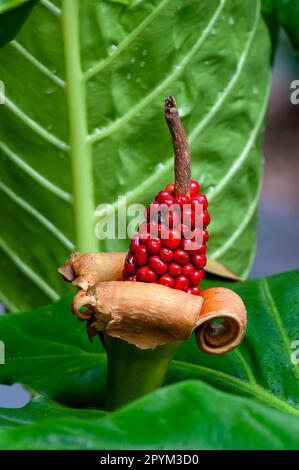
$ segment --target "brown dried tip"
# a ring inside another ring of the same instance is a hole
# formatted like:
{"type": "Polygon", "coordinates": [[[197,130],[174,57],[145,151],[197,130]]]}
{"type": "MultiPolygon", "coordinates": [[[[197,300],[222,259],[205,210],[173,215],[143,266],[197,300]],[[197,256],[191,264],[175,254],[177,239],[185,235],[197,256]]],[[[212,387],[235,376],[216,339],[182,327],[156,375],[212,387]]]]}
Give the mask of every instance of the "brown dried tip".
{"type": "Polygon", "coordinates": [[[185,194],[189,195],[190,191],[191,175],[191,156],[187,137],[181,122],[174,97],[170,96],[165,100],[164,115],[172,136],[175,159],[174,168],[175,166],[175,195],[185,194]]]}

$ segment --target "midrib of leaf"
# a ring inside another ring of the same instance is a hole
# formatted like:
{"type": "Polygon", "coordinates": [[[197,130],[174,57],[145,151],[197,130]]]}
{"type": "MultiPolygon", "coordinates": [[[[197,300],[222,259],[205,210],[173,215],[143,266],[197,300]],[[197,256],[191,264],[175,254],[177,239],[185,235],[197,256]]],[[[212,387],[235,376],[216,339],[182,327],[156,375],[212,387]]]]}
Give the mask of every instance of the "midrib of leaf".
{"type": "Polygon", "coordinates": [[[74,218],[76,243],[76,249],[80,251],[97,251],[98,247],[98,243],[95,235],[94,226],[95,219],[94,188],[92,165],[92,154],[91,147],[87,139],[88,132],[87,127],[86,94],[86,90],[82,72],[80,52],[79,25],[79,6],[80,0],[62,0],[61,17],[62,32],[65,60],[66,82],[66,95],[69,123],[69,136],[70,143],[69,154],[72,171],[73,192],[74,198],[74,218]]]}

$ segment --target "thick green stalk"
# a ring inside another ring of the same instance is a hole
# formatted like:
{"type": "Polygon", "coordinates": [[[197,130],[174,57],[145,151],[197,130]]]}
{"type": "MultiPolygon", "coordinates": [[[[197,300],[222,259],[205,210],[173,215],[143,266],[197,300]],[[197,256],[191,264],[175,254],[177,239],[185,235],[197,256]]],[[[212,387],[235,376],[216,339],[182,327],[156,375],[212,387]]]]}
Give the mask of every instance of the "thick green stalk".
{"type": "Polygon", "coordinates": [[[70,159],[72,172],[74,201],[74,212],[76,239],[76,249],[80,251],[97,251],[98,245],[95,233],[95,211],[92,166],[92,154],[90,145],[88,141],[88,137],[85,88],[81,66],[79,32],[79,22],[80,14],[79,10],[80,0],[62,0],[62,14],[61,19],[65,58],[66,84],[66,97],[69,116],[70,150],[70,159]]]}
{"type": "Polygon", "coordinates": [[[150,392],[160,387],[162,384],[171,361],[175,354],[182,344],[182,341],[161,346],[153,350],[141,350],[134,346],[123,341],[104,334],[104,344],[106,348],[108,361],[107,380],[105,398],[105,409],[109,410],[113,410],[150,392]]]}

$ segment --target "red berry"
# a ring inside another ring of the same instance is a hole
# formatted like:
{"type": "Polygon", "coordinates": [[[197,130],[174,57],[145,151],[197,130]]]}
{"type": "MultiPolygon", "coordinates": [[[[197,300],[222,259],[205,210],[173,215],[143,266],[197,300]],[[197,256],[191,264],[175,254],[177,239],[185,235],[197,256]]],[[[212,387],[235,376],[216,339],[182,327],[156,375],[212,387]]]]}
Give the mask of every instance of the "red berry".
{"type": "Polygon", "coordinates": [[[183,265],[188,263],[190,258],[187,252],[184,250],[180,248],[178,248],[174,253],[174,260],[178,263],[183,265]]]}
{"type": "Polygon", "coordinates": [[[131,276],[128,278],[128,281],[136,281],[137,280],[137,276],[135,275],[131,276]]]}
{"type": "Polygon", "coordinates": [[[171,196],[170,198],[164,200],[164,204],[168,205],[166,206],[171,206],[175,203],[175,199],[171,196]]]}
{"type": "Polygon", "coordinates": [[[187,206],[183,208],[181,218],[183,224],[189,228],[190,231],[193,227],[194,229],[195,218],[195,214],[193,210],[190,205],[187,205],[187,206]]]}
{"type": "Polygon", "coordinates": [[[177,201],[175,202],[181,206],[181,207],[186,204],[189,204],[190,203],[190,199],[187,195],[183,194],[181,194],[177,196],[175,200],[177,201]]]}
{"type": "Polygon", "coordinates": [[[159,258],[160,257],[156,255],[149,258],[149,264],[150,266],[156,274],[162,275],[166,273],[168,268],[168,265],[159,258]]]}
{"type": "Polygon", "coordinates": [[[148,224],[145,222],[139,226],[138,234],[140,239],[140,244],[145,244],[147,239],[151,236],[150,235],[148,231],[148,224]]]}
{"type": "Polygon", "coordinates": [[[125,262],[125,269],[127,276],[131,276],[135,274],[135,267],[133,259],[133,256],[130,251],[126,257],[125,262]]]}
{"type": "Polygon", "coordinates": [[[179,264],[175,263],[171,263],[168,268],[168,270],[169,274],[173,276],[173,277],[177,277],[181,275],[183,270],[181,266],[179,264]]]}
{"type": "Polygon", "coordinates": [[[168,191],[163,190],[159,192],[156,197],[156,201],[163,203],[168,200],[173,199],[174,202],[174,199],[168,191]]]}
{"type": "Polygon", "coordinates": [[[191,287],[193,288],[189,288],[187,292],[190,294],[198,296],[200,295],[200,288],[198,287],[191,287]]]}
{"type": "Polygon", "coordinates": [[[207,198],[205,194],[198,194],[194,196],[193,196],[191,200],[191,204],[193,208],[194,207],[197,205],[203,205],[203,209],[204,208],[208,207],[208,202],[207,198]]]}
{"type": "Polygon", "coordinates": [[[181,243],[181,248],[189,252],[189,254],[192,254],[197,253],[197,252],[201,245],[196,240],[186,239],[183,239],[181,243]]]}
{"type": "Polygon", "coordinates": [[[189,278],[194,272],[195,270],[192,264],[188,263],[187,264],[183,266],[183,275],[189,278]]]}
{"type": "Polygon", "coordinates": [[[206,265],[207,259],[205,255],[195,254],[192,257],[192,261],[191,261],[196,268],[202,268],[206,265]]]}
{"type": "Polygon", "coordinates": [[[157,221],[153,221],[147,224],[147,231],[149,234],[149,238],[147,239],[154,238],[158,238],[159,230],[159,225],[157,221]]]}
{"type": "Polygon", "coordinates": [[[203,220],[203,227],[207,227],[209,224],[211,220],[210,215],[207,209],[204,209],[203,212],[203,216],[202,214],[203,220]]]}
{"type": "Polygon", "coordinates": [[[150,204],[150,205],[146,210],[146,216],[147,222],[151,222],[152,221],[158,222],[159,215],[161,210],[161,205],[159,202],[155,201],[154,202],[150,204]]]}
{"type": "Polygon", "coordinates": [[[207,249],[207,245],[205,243],[204,245],[200,245],[202,246],[196,251],[196,253],[201,254],[206,254],[207,249]]]}
{"type": "Polygon", "coordinates": [[[137,271],[136,275],[137,281],[141,282],[145,282],[150,283],[154,282],[157,278],[156,274],[147,266],[140,267],[137,271]]]}
{"type": "Polygon", "coordinates": [[[181,224],[180,227],[181,233],[184,238],[189,239],[191,238],[192,231],[190,229],[187,225],[183,224],[181,224]]]}
{"type": "Polygon", "coordinates": [[[135,252],[133,257],[134,261],[134,264],[137,266],[142,266],[146,265],[148,258],[148,256],[147,251],[145,246],[138,246],[135,252]]]}
{"type": "Polygon", "coordinates": [[[170,249],[166,247],[162,247],[159,253],[159,256],[161,260],[167,263],[170,263],[172,261],[173,257],[173,251],[170,249]]]}
{"type": "Polygon", "coordinates": [[[181,240],[180,232],[174,229],[170,229],[164,236],[166,237],[163,240],[163,245],[168,248],[172,249],[176,249],[180,244],[181,240]]]}
{"type": "Polygon", "coordinates": [[[167,238],[168,234],[168,230],[166,228],[163,224],[159,224],[158,227],[158,237],[162,239],[163,239],[167,238]]]}
{"type": "Polygon", "coordinates": [[[161,276],[159,280],[159,283],[163,285],[171,288],[174,287],[174,279],[170,276],[171,275],[165,274],[161,276]]]}
{"type": "Polygon", "coordinates": [[[162,246],[162,242],[160,239],[156,238],[151,238],[153,239],[148,239],[146,242],[146,248],[148,253],[153,255],[157,254],[160,250],[162,246]]]}
{"type": "Polygon", "coordinates": [[[208,241],[209,237],[207,230],[199,228],[196,228],[192,233],[192,239],[193,239],[199,243],[201,245],[203,245],[208,241]]]}
{"type": "Polygon", "coordinates": [[[175,186],[175,184],[173,183],[169,183],[166,187],[165,189],[173,196],[174,196],[175,186]]]}
{"type": "Polygon", "coordinates": [[[191,180],[190,191],[190,195],[191,197],[197,194],[200,188],[200,187],[199,183],[195,180],[191,180]]]}
{"type": "Polygon", "coordinates": [[[190,287],[191,286],[198,286],[199,282],[203,279],[204,275],[204,270],[202,269],[198,270],[196,270],[189,278],[190,287]]]}
{"type": "Polygon", "coordinates": [[[182,276],[177,277],[175,281],[175,289],[181,290],[183,291],[187,291],[189,286],[189,282],[186,276],[180,275],[182,276]]]}
{"type": "Polygon", "coordinates": [[[162,215],[161,219],[163,223],[169,230],[169,228],[171,229],[178,226],[178,225],[180,221],[180,217],[178,212],[172,210],[168,210],[165,214],[162,215]]]}
{"type": "Polygon", "coordinates": [[[203,244],[206,244],[209,238],[209,234],[207,230],[204,229],[203,232],[203,238],[202,236],[203,240],[203,244]]]}
{"type": "Polygon", "coordinates": [[[130,250],[133,254],[135,252],[140,243],[139,234],[138,236],[137,234],[133,236],[131,240],[130,246],[130,250]]]}

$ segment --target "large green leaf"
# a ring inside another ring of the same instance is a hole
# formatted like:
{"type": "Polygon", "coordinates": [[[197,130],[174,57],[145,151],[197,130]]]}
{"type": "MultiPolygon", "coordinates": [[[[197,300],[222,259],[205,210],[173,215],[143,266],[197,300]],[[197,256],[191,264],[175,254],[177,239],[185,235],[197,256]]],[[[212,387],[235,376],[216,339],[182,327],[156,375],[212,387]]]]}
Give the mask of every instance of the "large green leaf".
{"type": "MultiPolygon", "coordinates": [[[[261,17],[260,0],[143,0],[136,2],[123,2],[84,0],[64,0],[52,2],[43,0],[36,6],[17,39],[1,50],[0,57],[0,75],[6,85],[6,105],[1,107],[0,148],[0,200],[3,221],[10,220],[9,224],[1,224],[1,297],[11,309],[27,309],[58,298],[65,289],[54,272],[72,250],[91,251],[100,248],[95,236],[95,207],[101,203],[112,203],[115,208],[118,195],[127,195],[128,202],[148,202],[165,183],[172,180],[172,157],[170,137],[162,115],[163,100],[169,93],[176,96],[189,137],[193,156],[193,173],[209,196],[212,218],[209,256],[221,261],[238,275],[246,276],[255,252],[256,208],[260,191],[262,167],[261,131],[268,98],[270,67],[270,37],[261,17]]],[[[101,250],[127,249],[127,241],[108,241],[101,243],[101,250]]]]}
{"type": "Polygon", "coordinates": [[[297,52],[299,51],[299,30],[298,26],[299,18],[299,0],[262,0],[262,10],[271,32],[275,43],[276,41],[279,25],[283,28],[289,37],[294,47],[297,52]]]}
{"type": "Polygon", "coordinates": [[[20,424],[34,424],[40,421],[58,417],[71,418],[84,418],[91,420],[107,415],[103,410],[80,409],[67,407],[50,400],[42,396],[36,395],[27,406],[20,409],[2,408],[0,414],[0,428],[13,427],[20,424]]]}
{"type": "MultiPolygon", "coordinates": [[[[292,449],[298,449],[299,419],[292,416],[255,403],[251,400],[233,396],[216,390],[198,381],[186,381],[186,382],[162,389],[104,418],[90,420],[90,419],[63,418],[44,420],[30,426],[19,425],[0,431],[0,449],[28,449],[32,450],[49,449],[155,449],[292,449]]],[[[17,419],[22,422],[22,409],[17,419]]]]}
{"type": "Polygon", "coordinates": [[[173,384],[106,417],[98,417],[99,410],[95,412],[92,426],[88,425],[90,415],[79,414],[91,412],[86,407],[101,408],[105,384],[106,364],[105,352],[98,341],[89,344],[83,326],[69,312],[70,296],[50,306],[20,315],[7,315],[0,318],[0,339],[6,344],[6,364],[0,367],[0,382],[7,384],[20,382],[43,396],[40,407],[34,401],[21,410],[0,410],[0,424],[4,429],[0,434],[2,448],[74,448],[79,447],[102,448],[193,448],[294,448],[298,446],[299,408],[299,366],[292,363],[292,341],[298,340],[299,302],[299,270],[268,278],[225,284],[242,296],[248,311],[248,330],[245,341],[237,350],[220,357],[207,355],[197,350],[193,336],[180,350],[170,368],[166,383],[173,384]],[[213,388],[207,388],[201,381],[208,383],[213,388]],[[64,410],[59,403],[69,408],[64,410]]]}
{"type": "Polygon", "coordinates": [[[0,0],[0,47],[1,47],[14,38],[22,26],[34,6],[38,0],[0,0]]]}

